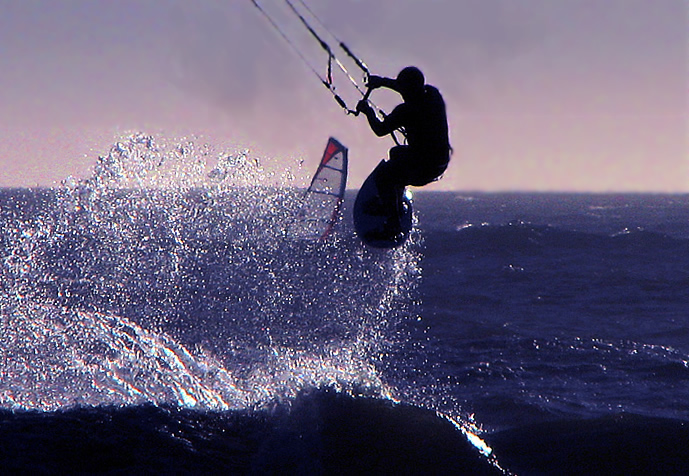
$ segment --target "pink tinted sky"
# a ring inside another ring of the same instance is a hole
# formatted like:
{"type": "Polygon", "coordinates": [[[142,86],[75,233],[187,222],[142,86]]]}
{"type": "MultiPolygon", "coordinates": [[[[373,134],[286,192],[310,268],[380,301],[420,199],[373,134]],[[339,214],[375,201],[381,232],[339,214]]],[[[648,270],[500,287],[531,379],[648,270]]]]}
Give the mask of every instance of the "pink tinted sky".
{"type": "MultiPolygon", "coordinates": [[[[392,76],[402,67],[413,63],[423,69],[429,82],[439,87],[447,100],[455,157],[444,180],[430,187],[436,190],[527,190],[689,192],[688,84],[688,3],[683,0],[377,0],[306,0],[310,7],[378,74],[392,76]]],[[[67,176],[88,177],[97,158],[127,131],[141,130],[171,138],[192,135],[231,152],[247,148],[270,168],[293,168],[303,159],[302,182],[315,166],[328,136],[333,135],[349,146],[352,171],[349,186],[354,189],[393,143],[373,136],[362,118],[346,117],[326,91],[264,20],[249,0],[118,0],[0,0],[0,186],[56,185],[67,176]]],[[[325,70],[325,58],[308,36],[296,36],[317,68],[325,70]]],[[[282,19],[284,3],[278,0],[263,0],[262,4],[282,19]]],[[[376,93],[379,103],[389,109],[397,98],[384,92],[376,93]]],[[[301,35],[298,22],[285,27],[301,35]]]]}

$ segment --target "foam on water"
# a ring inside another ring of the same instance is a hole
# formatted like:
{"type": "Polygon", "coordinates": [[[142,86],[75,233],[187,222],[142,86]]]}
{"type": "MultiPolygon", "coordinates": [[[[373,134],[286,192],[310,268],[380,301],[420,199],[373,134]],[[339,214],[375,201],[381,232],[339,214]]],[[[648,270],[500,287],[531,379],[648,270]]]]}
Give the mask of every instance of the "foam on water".
{"type": "Polygon", "coordinates": [[[293,398],[303,389],[325,386],[352,393],[388,397],[388,392],[371,363],[361,359],[353,347],[334,347],[328,355],[319,355],[287,348],[256,349],[251,367],[227,366],[200,347],[191,351],[164,333],[153,333],[124,318],[107,314],[59,309],[50,306],[25,303],[4,316],[1,343],[3,349],[0,391],[0,405],[5,408],[38,409],[46,411],[77,405],[175,404],[186,407],[220,410],[256,408],[285,399],[293,398]]]}
{"type": "Polygon", "coordinates": [[[390,398],[393,392],[378,370],[388,351],[401,337],[395,330],[407,314],[418,273],[418,256],[410,246],[385,253],[367,251],[345,226],[327,243],[315,244],[292,240],[284,233],[301,196],[291,185],[292,171],[280,176],[266,172],[246,151],[239,154],[215,153],[210,146],[199,146],[188,140],[167,142],[136,133],[114,145],[107,155],[99,158],[93,176],[83,180],[68,179],[60,189],[35,191],[22,202],[16,197],[3,208],[2,292],[0,303],[0,407],[49,410],[75,405],[170,403],[197,408],[220,409],[256,408],[294,397],[303,389],[326,386],[351,393],[390,398]]]}

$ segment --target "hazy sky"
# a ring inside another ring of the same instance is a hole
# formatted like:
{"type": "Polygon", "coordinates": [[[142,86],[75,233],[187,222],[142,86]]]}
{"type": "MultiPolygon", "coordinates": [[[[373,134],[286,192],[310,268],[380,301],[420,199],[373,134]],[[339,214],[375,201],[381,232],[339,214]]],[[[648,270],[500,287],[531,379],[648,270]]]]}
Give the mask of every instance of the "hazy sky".
{"type": "MultiPolygon", "coordinates": [[[[689,192],[689,51],[689,2],[680,0],[306,0],[313,11],[369,65],[373,73],[393,77],[404,65],[417,64],[446,97],[455,154],[448,173],[433,189],[484,190],[648,191],[689,192]]],[[[55,185],[68,175],[88,176],[98,156],[127,131],[140,130],[173,138],[192,134],[229,151],[247,149],[273,167],[293,167],[304,159],[304,177],[313,171],[328,137],[332,135],[350,147],[350,186],[355,189],[392,144],[388,138],[375,138],[363,118],[347,116],[248,0],[0,0],[0,186],[55,185]]],[[[319,71],[325,71],[326,57],[294,21],[283,23],[319,71]]],[[[284,1],[262,0],[265,9],[286,20],[284,1]]],[[[372,99],[389,110],[397,98],[392,93],[376,91],[372,99]]],[[[350,86],[342,80],[338,88],[345,94],[350,86]]]]}

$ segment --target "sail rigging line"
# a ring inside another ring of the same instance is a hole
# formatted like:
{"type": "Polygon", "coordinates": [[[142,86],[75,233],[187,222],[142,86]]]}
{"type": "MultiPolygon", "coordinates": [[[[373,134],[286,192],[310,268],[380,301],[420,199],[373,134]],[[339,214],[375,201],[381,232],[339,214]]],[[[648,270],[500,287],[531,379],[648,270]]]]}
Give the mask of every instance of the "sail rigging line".
{"type": "Polygon", "coordinates": [[[328,83],[324,77],[315,69],[297,46],[274,20],[260,5],[256,0],[251,0],[253,4],[263,15],[267,19],[274,29],[292,49],[302,61],[321,82],[330,90],[328,83]]]}
{"type": "MultiPolygon", "coordinates": [[[[363,101],[369,101],[373,107],[377,110],[381,117],[385,118],[386,114],[382,109],[377,107],[369,98],[372,88],[367,88],[363,91],[354,78],[349,73],[345,67],[334,54],[331,48],[316,32],[301,13],[296,8],[291,0],[285,0],[289,7],[307,29],[329,55],[328,72],[330,76],[331,72],[331,60],[335,60],[336,63],[349,79],[363,97],[363,101]]],[[[366,63],[353,54],[350,48],[334,34],[320,18],[311,9],[304,0],[297,0],[304,8],[335,41],[337,41],[339,46],[354,62],[364,72],[364,80],[367,81],[370,76],[370,72],[366,63]]],[[[401,145],[393,130],[391,136],[396,145],[401,145]]],[[[403,127],[397,130],[403,136],[406,142],[407,135],[403,127]]],[[[348,113],[358,115],[357,111],[346,108],[348,113]]],[[[333,79],[329,76],[329,80],[333,79]]]]}
{"type": "MultiPolygon", "coordinates": [[[[298,56],[301,60],[331,93],[338,104],[349,114],[356,114],[356,111],[348,107],[346,103],[337,92],[332,79],[332,61],[334,60],[337,65],[352,83],[360,94],[365,95],[365,92],[349,72],[342,62],[337,58],[328,43],[323,40],[303,16],[289,0],[285,0],[292,11],[300,20],[304,26],[318,42],[328,55],[328,69],[325,77],[320,73],[314,67],[295,43],[285,32],[268,12],[258,3],[258,0],[251,0],[253,4],[269,22],[274,29],[298,56]]],[[[356,62],[359,67],[366,65],[360,60],[356,62]]],[[[367,69],[362,69],[367,76],[367,69]]]]}
{"type": "Polygon", "coordinates": [[[299,2],[304,8],[321,26],[331,37],[337,41],[340,47],[354,62],[364,73],[366,79],[370,76],[370,72],[368,67],[365,62],[356,56],[346,44],[337,37],[319,17],[306,3],[304,0],[298,0],[299,2]]]}
{"type": "MultiPolygon", "coordinates": [[[[365,92],[349,72],[342,62],[335,56],[329,44],[322,39],[304,17],[296,8],[291,0],[284,0],[292,11],[300,20],[305,27],[318,42],[322,48],[326,51],[329,57],[328,62],[328,78],[332,83],[332,62],[333,60],[363,97],[365,92]]],[[[333,38],[337,39],[323,24],[313,13],[303,1],[301,2],[306,9],[323,27],[333,38]]],[[[369,74],[367,68],[360,66],[364,64],[357,60],[355,63],[361,68],[364,73],[364,81],[368,78],[369,74]]],[[[351,55],[348,48],[343,51],[351,55]]],[[[344,44],[339,42],[341,47],[344,44]]]]}
{"type": "MultiPolygon", "coordinates": [[[[301,60],[331,93],[338,104],[349,114],[357,116],[359,112],[348,107],[346,103],[337,92],[332,79],[332,60],[339,67],[362,96],[364,100],[371,104],[381,117],[385,118],[386,114],[384,110],[376,106],[369,98],[371,88],[362,89],[359,84],[348,71],[342,62],[337,58],[329,44],[318,34],[294,5],[291,0],[285,0],[290,9],[298,18],[309,33],[313,36],[328,55],[328,68],[326,77],[317,71],[304,54],[277,23],[256,0],[251,0],[253,4],[269,22],[273,28],[298,56],[301,60]]],[[[313,16],[326,32],[338,42],[339,46],[354,62],[364,73],[364,81],[368,80],[370,73],[367,65],[352,53],[350,48],[343,42],[338,39],[313,12],[303,0],[299,0],[300,4],[313,16]]],[[[400,144],[393,131],[391,136],[396,145],[400,144]]],[[[399,132],[406,138],[405,132],[401,129],[399,132]]]]}

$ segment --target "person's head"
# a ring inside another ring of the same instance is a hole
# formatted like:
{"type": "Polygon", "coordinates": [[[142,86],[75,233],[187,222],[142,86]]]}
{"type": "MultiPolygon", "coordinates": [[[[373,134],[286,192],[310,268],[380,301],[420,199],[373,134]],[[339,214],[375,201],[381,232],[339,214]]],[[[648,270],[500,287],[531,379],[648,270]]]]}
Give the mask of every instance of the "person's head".
{"type": "Polygon", "coordinates": [[[417,68],[413,66],[408,66],[401,70],[397,76],[396,81],[396,88],[406,100],[418,96],[424,92],[425,80],[423,73],[417,68]]]}

